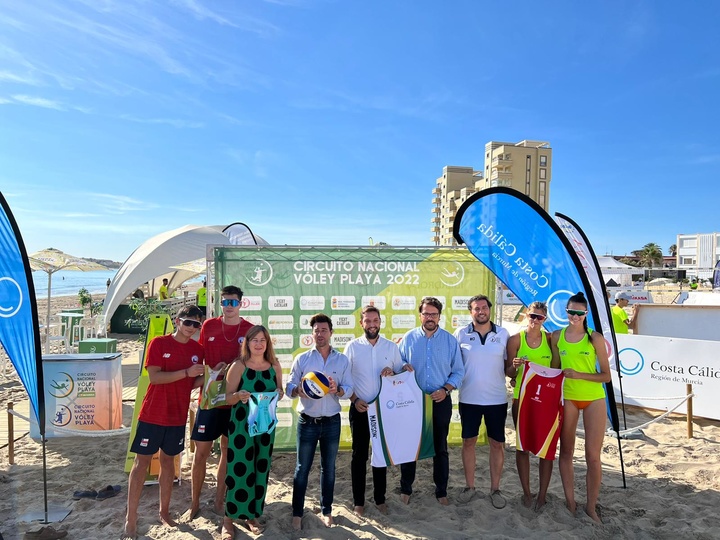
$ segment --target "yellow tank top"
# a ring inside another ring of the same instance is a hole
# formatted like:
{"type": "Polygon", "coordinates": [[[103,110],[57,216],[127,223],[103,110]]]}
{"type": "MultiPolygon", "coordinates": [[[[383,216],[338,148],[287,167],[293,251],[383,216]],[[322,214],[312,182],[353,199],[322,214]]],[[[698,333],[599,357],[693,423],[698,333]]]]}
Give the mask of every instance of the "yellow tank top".
{"type": "MultiPolygon", "coordinates": [[[[519,335],[521,343],[517,353],[517,357],[543,366],[550,367],[552,359],[552,351],[547,339],[547,333],[541,330],[542,338],[541,344],[535,349],[528,346],[526,339],[526,331],[521,331],[519,335]]],[[[514,399],[518,399],[524,368],[522,363],[518,368],[515,379],[516,383],[514,389],[513,395],[514,399]]]]}
{"type": "MultiPolygon", "coordinates": [[[[564,370],[569,368],[579,372],[588,373],[598,373],[597,366],[597,355],[587,333],[584,336],[582,340],[576,343],[570,343],[565,340],[565,334],[566,328],[562,328],[558,344],[558,349],[561,361],[561,366],[564,370]]],[[[564,399],[583,401],[590,401],[605,398],[605,391],[602,383],[576,379],[565,378],[563,394],[564,399]]]]}

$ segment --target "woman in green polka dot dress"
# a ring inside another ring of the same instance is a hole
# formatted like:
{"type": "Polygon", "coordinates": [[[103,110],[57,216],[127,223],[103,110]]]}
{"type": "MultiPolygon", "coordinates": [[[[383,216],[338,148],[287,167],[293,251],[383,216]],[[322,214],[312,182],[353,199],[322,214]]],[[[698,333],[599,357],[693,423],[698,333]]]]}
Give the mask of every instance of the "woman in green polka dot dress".
{"type": "Polygon", "coordinates": [[[263,511],[270,469],[275,432],[258,434],[252,438],[249,434],[248,416],[249,410],[248,401],[252,392],[278,392],[282,398],[281,374],[276,375],[272,364],[277,362],[269,333],[264,327],[258,325],[249,330],[242,345],[240,356],[229,368],[226,378],[227,403],[233,405],[228,437],[228,463],[226,481],[227,490],[222,540],[234,539],[235,531],[233,520],[241,520],[242,525],[255,534],[261,533],[264,528],[258,520],[263,511]]]}

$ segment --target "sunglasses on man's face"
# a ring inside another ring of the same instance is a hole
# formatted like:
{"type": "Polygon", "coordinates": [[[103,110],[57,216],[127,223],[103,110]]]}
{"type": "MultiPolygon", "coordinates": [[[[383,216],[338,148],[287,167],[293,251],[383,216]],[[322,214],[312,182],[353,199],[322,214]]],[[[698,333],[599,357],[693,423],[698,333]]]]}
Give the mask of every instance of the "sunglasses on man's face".
{"type": "Polygon", "coordinates": [[[197,329],[201,327],[202,323],[199,321],[192,319],[181,318],[178,320],[180,320],[183,326],[189,327],[191,326],[197,329]]]}
{"type": "Polygon", "coordinates": [[[221,302],[221,306],[224,307],[236,307],[240,305],[240,301],[236,299],[222,299],[221,302]]]}
{"type": "Polygon", "coordinates": [[[566,309],[566,313],[567,311],[568,315],[583,316],[587,314],[587,311],[585,310],[578,310],[566,309]]]}
{"type": "Polygon", "coordinates": [[[529,313],[528,316],[530,319],[542,321],[542,320],[546,319],[546,316],[541,314],[531,313],[529,313]]]}

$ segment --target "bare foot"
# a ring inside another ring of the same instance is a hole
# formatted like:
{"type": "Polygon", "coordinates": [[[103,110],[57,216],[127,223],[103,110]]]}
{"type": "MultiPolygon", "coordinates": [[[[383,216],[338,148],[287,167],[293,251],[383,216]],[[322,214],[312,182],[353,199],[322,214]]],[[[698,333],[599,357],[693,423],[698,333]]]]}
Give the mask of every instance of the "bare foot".
{"type": "Polygon", "coordinates": [[[380,513],[384,515],[388,515],[388,508],[386,503],[381,503],[383,504],[377,504],[376,507],[380,513]]]}
{"type": "Polygon", "coordinates": [[[255,517],[254,519],[246,520],[243,523],[246,528],[250,530],[253,534],[258,535],[262,533],[265,529],[265,526],[260,523],[255,517]]]}
{"type": "Polygon", "coordinates": [[[159,515],[160,521],[161,523],[166,526],[171,527],[175,527],[177,526],[177,522],[176,522],[170,517],[169,513],[162,513],[159,515]]]}
{"type": "Polygon", "coordinates": [[[294,516],[292,518],[292,529],[295,531],[300,531],[302,527],[302,517],[294,516]]]}
{"type": "Polygon", "coordinates": [[[544,497],[542,498],[538,497],[537,501],[536,499],[534,510],[537,512],[541,510],[545,505],[546,501],[544,497]]]}
{"type": "Polygon", "coordinates": [[[401,502],[406,505],[408,505],[410,501],[410,495],[401,493],[400,496],[401,502]]]}
{"type": "Polygon", "coordinates": [[[437,498],[437,500],[440,505],[447,506],[449,505],[449,501],[447,497],[441,497],[437,498]]]}
{"type": "Polygon", "coordinates": [[[323,515],[322,513],[321,518],[326,527],[332,527],[334,524],[333,518],[331,514],[323,515]]]}
{"type": "Polygon", "coordinates": [[[131,524],[126,520],[124,527],[124,533],[122,538],[133,539],[137,539],[137,528],[136,523],[131,524]]]}
{"type": "Polygon", "coordinates": [[[191,508],[186,511],[181,517],[181,521],[188,522],[192,521],[198,517],[200,513],[200,507],[191,506],[191,508]]]}
{"type": "Polygon", "coordinates": [[[594,509],[591,510],[590,508],[586,507],[585,510],[586,513],[595,523],[602,524],[602,521],[596,510],[594,509]]]}
{"type": "Polygon", "coordinates": [[[362,517],[364,514],[364,506],[355,506],[354,509],[354,513],[358,516],[362,517]]]}
{"type": "Polygon", "coordinates": [[[223,521],[222,540],[234,540],[235,534],[235,528],[232,522],[232,519],[228,518],[224,518],[223,521]]]}
{"type": "Polygon", "coordinates": [[[530,508],[532,505],[533,499],[533,495],[531,494],[524,494],[522,498],[522,502],[525,507],[530,508]]]}
{"type": "Polygon", "coordinates": [[[577,511],[576,504],[574,501],[572,503],[568,502],[566,502],[566,506],[570,513],[574,516],[576,515],[576,509],[577,511]]]}

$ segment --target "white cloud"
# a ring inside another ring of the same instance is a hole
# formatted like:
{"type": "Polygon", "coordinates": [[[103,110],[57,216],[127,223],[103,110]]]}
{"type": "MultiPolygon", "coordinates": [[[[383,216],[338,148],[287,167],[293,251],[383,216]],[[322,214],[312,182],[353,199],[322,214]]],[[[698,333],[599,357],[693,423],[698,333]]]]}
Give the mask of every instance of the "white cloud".
{"type": "Polygon", "coordinates": [[[133,122],[145,124],[162,124],[169,125],[176,128],[187,128],[196,129],[204,127],[203,122],[198,122],[179,119],[167,118],[141,118],[128,115],[121,115],[119,118],[133,122]]]}
{"type": "Polygon", "coordinates": [[[11,95],[12,99],[17,102],[22,104],[57,110],[65,110],[65,107],[60,103],[56,101],[44,98],[19,94],[17,95],[11,95]]]}

